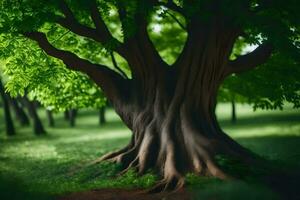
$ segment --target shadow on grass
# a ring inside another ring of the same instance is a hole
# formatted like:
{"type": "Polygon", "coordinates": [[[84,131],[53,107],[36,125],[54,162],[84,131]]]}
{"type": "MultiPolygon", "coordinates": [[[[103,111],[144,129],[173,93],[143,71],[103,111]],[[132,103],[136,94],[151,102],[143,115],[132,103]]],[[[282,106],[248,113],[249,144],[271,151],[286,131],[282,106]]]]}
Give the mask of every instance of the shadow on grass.
{"type": "Polygon", "coordinates": [[[266,136],[263,137],[240,138],[239,141],[242,145],[266,159],[259,161],[259,164],[254,166],[241,164],[234,160],[226,161],[224,158],[221,164],[225,170],[231,174],[235,174],[240,179],[231,181],[224,181],[216,180],[209,181],[205,184],[194,181],[196,183],[191,186],[194,195],[194,199],[235,200],[244,199],[248,200],[265,199],[288,199],[293,200],[300,199],[300,193],[299,189],[300,181],[300,174],[299,170],[300,164],[300,137],[294,136],[266,136]]]}
{"type": "Polygon", "coordinates": [[[267,159],[274,160],[279,160],[287,164],[295,165],[300,167],[300,136],[266,136],[262,137],[254,137],[240,138],[236,139],[238,142],[252,151],[262,156],[267,159]]]}
{"type": "Polygon", "coordinates": [[[5,200],[47,200],[54,199],[51,195],[38,192],[32,192],[32,189],[27,186],[19,179],[11,175],[6,175],[0,174],[0,199],[5,200]]]}

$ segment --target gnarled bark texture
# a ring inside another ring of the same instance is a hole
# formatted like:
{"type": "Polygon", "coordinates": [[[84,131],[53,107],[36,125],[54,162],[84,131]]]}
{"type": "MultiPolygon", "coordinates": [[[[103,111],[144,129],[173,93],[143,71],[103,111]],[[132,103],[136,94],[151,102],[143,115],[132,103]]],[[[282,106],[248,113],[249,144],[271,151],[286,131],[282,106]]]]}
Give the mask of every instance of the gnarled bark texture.
{"type": "MultiPolygon", "coordinates": [[[[215,16],[207,21],[201,21],[195,16],[189,16],[186,29],[188,36],[185,46],[181,54],[173,65],[169,66],[162,60],[148,36],[147,27],[147,16],[144,16],[144,12],[137,12],[132,19],[136,26],[135,34],[127,35],[124,31],[124,42],[117,45],[113,50],[127,60],[132,73],[132,79],[128,79],[125,74],[121,73],[119,68],[114,71],[102,65],[92,63],[79,57],[73,53],[55,48],[47,39],[45,34],[37,32],[23,33],[29,38],[36,40],[41,48],[48,54],[61,60],[71,69],[84,72],[92,78],[100,87],[125,124],[131,129],[133,134],[130,143],[122,149],[103,156],[100,160],[111,160],[123,164],[125,171],[134,166],[141,175],[149,168],[159,169],[163,179],[153,190],[173,189],[181,187],[184,183],[184,173],[192,172],[202,175],[211,175],[222,179],[231,178],[215,163],[214,156],[220,154],[227,154],[238,158],[246,162],[250,160],[249,153],[221,130],[215,115],[216,100],[218,89],[224,79],[233,73],[239,73],[253,68],[267,60],[271,53],[272,47],[267,43],[263,44],[252,52],[230,62],[229,58],[235,41],[244,31],[216,10],[215,16]]],[[[58,23],[79,35],[93,39],[98,42],[116,41],[110,33],[98,12],[96,5],[91,7],[91,16],[96,28],[90,28],[78,23],[67,5],[63,3],[62,8],[65,17],[59,20],[58,23]]],[[[121,0],[117,4],[120,20],[125,31],[127,24],[126,20],[127,12],[121,0]]],[[[188,17],[183,8],[179,7],[171,0],[165,6],[188,17]]],[[[157,1],[149,1],[148,4],[157,5],[157,1]]]]}

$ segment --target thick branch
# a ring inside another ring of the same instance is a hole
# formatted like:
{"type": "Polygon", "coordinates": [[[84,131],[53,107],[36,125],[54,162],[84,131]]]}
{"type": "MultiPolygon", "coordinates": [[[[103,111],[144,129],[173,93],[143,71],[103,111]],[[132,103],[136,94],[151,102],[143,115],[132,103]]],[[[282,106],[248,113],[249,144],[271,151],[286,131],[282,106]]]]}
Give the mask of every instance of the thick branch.
{"type": "Polygon", "coordinates": [[[61,17],[63,18],[59,18],[57,22],[59,24],[65,28],[68,29],[74,33],[81,36],[90,38],[98,42],[104,42],[97,33],[95,29],[85,26],[69,18],[65,18],[61,17]]]}
{"type": "Polygon", "coordinates": [[[78,22],[70,9],[64,0],[61,0],[60,2],[60,6],[61,10],[65,16],[66,17],[59,18],[57,22],[62,26],[81,36],[88,37],[94,39],[95,41],[102,42],[101,38],[98,35],[95,29],[85,26],[79,23],[78,22]]]}
{"type": "Polygon", "coordinates": [[[234,60],[229,62],[229,73],[240,73],[254,68],[266,62],[271,55],[272,53],[273,48],[271,44],[267,43],[261,45],[253,51],[252,52],[242,56],[240,56],[234,60]]]}
{"type": "MultiPolygon", "coordinates": [[[[132,73],[132,77],[144,82],[150,82],[149,79],[155,78],[158,71],[162,71],[158,68],[161,68],[167,65],[160,56],[149,37],[147,29],[148,21],[148,12],[138,12],[134,13],[133,17],[127,13],[126,6],[123,1],[118,1],[117,6],[121,23],[124,30],[128,29],[128,20],[131,20],[136,28],[134,34],[127,35],[126,31],[124,31],[124,37],[126,49],[130,52],[126,58],[131,69],[132,73]]],[[[154,2],[148,2],[150,6],[154,6],[154,2]]],[[[138,2],[136,6],[141,6],[138,2]]]]}
{"type": "Polygon", "coordinates": [[[97,7],[95,7],[91,8],[91,14],[94,24],[95,22],[96,29],[88,27],[79,23],[76,19],[72,12],[64,0],[62,0],[60,6],[61,10],[65,16],[58,19],[57,22],[59,24],[65,28],[68,29],[74,33],[81,36],[90,38],[105,45],[106,43],[110,42],[114,42],[115,44],[116,49],[113,49],[123,56],[125,51],[122,45],[119,41],[112,37],[98,12],[97,7]]]}
{"type": "Polygon", "coordinates": [[[87,60],[80,58],[73,53],[55,48],[47,39],[46,35],[44,33],[36,32],[28,32],[23,34],[29,38],[36,41],[41,48],[49,55],[59,59],[63,61],[68,68],[74,70],[83,72],[90,76],[102,89],[103,91],[112,102],[117,98],[121,98],[123,94],[120,94],[127,85],[125,80],[118,74],[112,70],[103,65],[95,64],[92,63],[87,60]]]}
{"type": "Polygon", "coordinates": [[[175,15],[168,11],[165,12],[180,26],[183,30],[187,31],[187,29],[184,24],[181,23],[179,19],[177,19],[177,17],[175,15]]]}
{"type": "Polygon", "coordinates": [[[90,9],[91,13],[91,17],[96,28],[96,30],[102,39],[106,41],[110,41],[119,44],[117,45],[121,45],[111,34],[109,30],[99,12],[96,1],[93,1],[91,5],[92,5],[90,9]]]}

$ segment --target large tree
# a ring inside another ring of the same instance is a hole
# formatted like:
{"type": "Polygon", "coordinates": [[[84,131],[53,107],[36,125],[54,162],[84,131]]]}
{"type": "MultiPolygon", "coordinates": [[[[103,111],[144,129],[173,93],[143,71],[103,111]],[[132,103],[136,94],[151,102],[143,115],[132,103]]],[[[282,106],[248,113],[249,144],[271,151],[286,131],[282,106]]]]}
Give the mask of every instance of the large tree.
{"type": "MultiPolygon", "coordinates": [[[[243,73],[267,62],[269,58],[280,56],[281,60],[286,60],[286,66],[293,65],[299,60],[299,5],[296,0],[279,1],[259,0],[150,0],[66,1],[62,0],[42,1],[3,0],[1,6],[1,30],[15,37],[22,35],[35,41],[45,53],[60,60],[70,69],[86,73],[101,89],[123,121],[132,131],[133,135],[129,144],[121,150],[105,155],[102,160],[108,159],[121,163],[125,168],[136,167],[140,175],[153,166],[159,169],[164,178],[155,189],[170,189],[184,185],[184,173],[193,172],[202,175],[209,174],[223,179],[230,178],[216,163],[215,156],[221,154],[235,157],[248,164],[253,160],[251,154],[223,132],[218,123],[215,113],[218,89],[226,77],[243,73]],[[83,40],[87,40],[86,50],[94,49],[93,55],[99,52],[95,45],[99,45],[112,55],[117,54],[127,61],[131,73],[129,77],[119,69],[112,69],[83,53],[81,48],[76,50],[57,44],[53,33],[58,29],[65,29],[83,40]],[[160,28],[149,28],[158,17],[168,18],[161,26],[170,26],[182,29],[181,32],[176,31],[158,40],[151,34],[160,28]],[[245,43],[259,45],[256,49],[244,55],[236,55],[231,60],[234,45],[242,39],[245,43]],[[165,52],[161,44],[167,40],[165,47],[181,35],[184,42],[177,47],[165,52]],[[175,60],[163,58],[166,53],[177,55],[175,60]]],[[[293,96],[290,101],[300,102],[293,86],[293,96]]]]}

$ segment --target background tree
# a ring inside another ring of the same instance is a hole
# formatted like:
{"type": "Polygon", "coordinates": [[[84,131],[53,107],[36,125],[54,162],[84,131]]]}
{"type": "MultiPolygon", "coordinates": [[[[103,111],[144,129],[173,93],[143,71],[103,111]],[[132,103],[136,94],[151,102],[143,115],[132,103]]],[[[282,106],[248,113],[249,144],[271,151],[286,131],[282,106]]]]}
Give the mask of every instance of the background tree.
{"type": "Polygon", "coordinates": [[[16,133],[13,122],[12,117],[10,110],[8,97],[6,93],[5,92],[4,86],[3,86],[1,78],[0,79],[0,93],[2,100],[4,112],[5,121],[6,133],[9,136],[15,135],[16,133]]]}
{"type": "Polygon", "coordinates": [[[53,114],[51,110],[46,109],[46,113],[48,121],[48,125],[51,127],[54,127],[55,126],[55,122],[53,116],[53,114]]]}
{"type": "MultiPolygon", "coordinates": [[[[134,133],[129,145],[119,151],[104,156],[102,160],[109,159],[123,164],[125,168],[136,167],[141,175],[150,167],[157,167],[165,178],[153,190],[171,189],[182,186],[184,182],[183,174],[190,172],[201,174],[209,174],[224,179],[230,177],[216,164],[215,156],[221,154],[235,157],[250,165],[253,160],[252,155],[223,132],[218,123],[215,114],[218,90],[225,78],[232,77],[266,63],[274,69],[284,62],[286,69],[295,69],[299,60],[299,5],[296,0],[280,1],[242,1],[232,0],[210,1],[206,0],[160,1],[143,0],[76,1],[5,1],[1,2],[1,27],[5,34],[3,38],[7,45],[4,51],[19,51],[20,41],[22,35],[37,42],[38,46],[45,51],[38,50],[33,42],[25,41],[33,53],[34,61],[45,53],[60,60],[70,69],[86,73],[101,89],[123,121],[134,133]],[[127,73],[101,63],[97,56],[103,49],[120,56],[127,61],[130,72],[128,77],[123,76],[127,73]],[[230,59],[235,43],[242,39],[244,43],[259,45],[255,50],[244,55],[235,55],[235,59],[230,59]],[[69,42],[55,43],[62,29],[73,35],[75,44],[83,44],[82,48],[74,47],[69,42]],[[159,25],[177,35],[162,35],[156,39],[152,33],[157,31],[159,26],[152,27],[154,20],[161,17],[159,25]],[[7,44],[7,37],[12,37],[17,42],[7,44]],[[171,41],[178,41],[177,48],[168,45],[171,41]],[[175,58],[163,56],[173,54],[175,58]]],[[[241,94],[247,90],[253,100],[262,106],[264,95],[268,98],[269,104],[279,108],[284,99],[299,106],[299,81],[287,87],[285,80],[276,85],[284,88],[274,95],[256,89],[252,91],[248,89],[256,85],[249,84],[247,88],[239,89],[241,94]],[[285,92],[286,87],[291,91],[285,92]]],[[[51,69],[30,65],[26,63],[31,74],[42,78],[42,72],[51,69]],[[35,73],[30,71],[40,69],[35,73]]],[[[20,55],[15,58],[21,63],[25,60],[20,55]]],[[[13,86],[8,83],[8,89],[14,92],[13,86]]],[[[242,79],[247,79],[248,75],[241,75],[242,79]]],[[[51,70],[65,69],[61,67],[51,70]]],[[[273,71],[268,68],[268,74],[273,71]]]]}
{"type": "Polygon", "coordinates": [[[35,102],[28,99],[27,95],[25,95],[22,99],[23,102],[27,109],[29,114],[32,119],[33,123],[33,130],[34,134],[38,135],[42,135],[46,134],[46,132],[41,120],[37,112],[37,110],[35,102]]]}
{"type": "Polygon", "coordinates": [[[13,98],[9,96],[9,101],[15,113],[15,115],[18,121],[20,122],[21,126],[29,126],[30,124],[29,118],[28,117],[23,108],[23,107],[20,102],[20,98],[13,98]]]}
{"type": "MultiPolygon", "coordinates": [[[[103,95],[100,89],[84,75],[80,73],[74,72],[64,68],[60,63],[48,57],[41,51],[32,45],[28,46],[25,42],[24,38],[19,38],[11,37],[7,36],[3,36],[3,44],[9,44],[10,47],[18,47],[13,56],[7,53],[6,48],[3,48],[2,56],[6,63],[5,67],[6,75],[10,77],[7,84],[7,88],[13,96],[24,95],[26,91],[30,100],[36,100],[42,104],[48,111],[55,112],[67,110],[68,119],[71,126],[75,126],[76,109],[85,108],[89,107],[98,109],[105,105],[106,100],[103,95]],[[34,68],[29,68],[28,65],[32,65],[37,66],[34,68]],[[21,57],[29,62],[18,59],[21,57]],[[34,48],[37,52],[33,53],[34,48]],[[24,42],[21,46],[20,42],[24,42]]],[[[86,42],[84,41],[74,44],[75,39],[73,35],[68,35],[60,29],[62,31],[58,37],[67,41],[70,48],[72,45],[76,46],[72,48],[82,49],[82,47],[86,42]]],[[[53,124],[53,120],[47,111],[47,115],[49,119],[49,125],[53,124]]],[[[59,44],[58,40],[56,43],[59,44]]]]}
{"type": "Polygon", "coordinates": [[[99,111],[99,123],[100,125],[104,125],[106,122],[105,111],[106,113],[106,106],[105,108],[104,106],[100,108],[99,111]]]}

